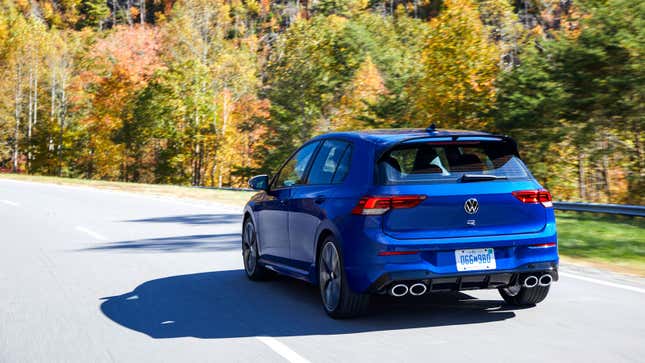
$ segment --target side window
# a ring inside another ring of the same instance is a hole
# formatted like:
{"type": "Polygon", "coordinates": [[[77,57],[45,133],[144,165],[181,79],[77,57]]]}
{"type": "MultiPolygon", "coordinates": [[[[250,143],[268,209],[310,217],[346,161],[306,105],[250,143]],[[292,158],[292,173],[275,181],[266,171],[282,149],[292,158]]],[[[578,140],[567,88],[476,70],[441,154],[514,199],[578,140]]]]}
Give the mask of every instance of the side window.
{"type": "MultiPolygon", "coordinates": [[[[342,161],[349,148],[349,143],[337,140],[326,140],[320,149],[315,159],[310,172],[307,183],[310,184],[332,184],[332,180],[336,180],[335,176],[341,169],[342,161]]],[[[341,172],[346,174],[346,169],[341,172]]]]}
{"type": "Polygon", "coordinates": [[[339,164],[335,174],[332,181],[333,184],[338,184],[343,182],[348,174],[350,166],[352,153],[353,149],[351,145],[348,145],[343,154],[343,156],[339,164]]]}
{"type": "Polygon", "coordinates": [[[288,187],[304,183],[303,179],[305,171],[314,151],[315,151],[320,142],[314,142],[309,144],[308,144],[299,150],[283,167],[279,172],[273,183],[272,188],[277,188],[288,187]]]}

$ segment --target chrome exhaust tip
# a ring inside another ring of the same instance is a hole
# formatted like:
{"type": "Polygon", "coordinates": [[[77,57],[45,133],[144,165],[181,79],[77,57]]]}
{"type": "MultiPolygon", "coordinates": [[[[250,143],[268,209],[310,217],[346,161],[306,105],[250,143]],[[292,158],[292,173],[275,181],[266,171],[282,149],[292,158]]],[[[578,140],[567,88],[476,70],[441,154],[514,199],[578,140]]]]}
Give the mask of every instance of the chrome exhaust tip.
{"type": "Polygon", "coordinates": [[[409,289],[407,285],[403,284],[397,284],[392,287],[389,291],[390,295],[394,296],[395,297],[400,297],[406,295],[409,291],[409,289]]]}
{"type": "Polygon", "coordinates": [[[427,290],[427,286],[425,284],[421,283],[417,283],[410,286],[409,291],[411,295],[415,296],[419,296],[425,294],[427,290]]]}
{"type": "Polygon", "coordinates": [[[532,275],[527,277],[526,277],[523,283],[523,286],[527,288],[532,288],[538,285],[539,281],[537,277],[532,275]]]}
{"type": "Polygon", "coordinates": [[[551,275],[549,274],[543,274],[539,279],[539,286],[545,287],[550,285],[553,279],[551,275]]]}

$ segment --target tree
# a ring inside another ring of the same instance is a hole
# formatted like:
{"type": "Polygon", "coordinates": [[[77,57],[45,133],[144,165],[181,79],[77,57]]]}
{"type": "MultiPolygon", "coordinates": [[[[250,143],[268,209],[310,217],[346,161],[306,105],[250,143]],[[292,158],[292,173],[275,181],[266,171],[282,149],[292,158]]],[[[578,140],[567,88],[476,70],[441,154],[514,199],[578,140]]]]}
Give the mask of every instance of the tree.
{"type": "Polygon", "coordinates": [[[415,90],[416,98],[415,106],[418,111],[419,118],[414,122],[414,126],[424,127],[432,123],[445,127],[481,129],[488,123],[484,116],[495,100],[494,81],[498,71],[500,49],[489,40],[489,36],[480,19],[480,14],[471,0],[449,0],[444,3],[445,7],[439,16],[431,20],[429,34],[422,57],[424,76],[421,82],[415,90]]]}
{"type": "Polygon", "coordinates": [[[500,78],[496,123],[502,129],[529,141],[531,145],[542,145],[528,155],[530,163],[536,163],[536,156],[544,166],[563,159],[559,156],[546,152],[550,144],[565,141],[573,147],[574,157],[572,161],[577,167],[568,179],[577,181],[577,196],[570,191],[563,191],[563,196],[589,200],[622,200],[638,203],[642,201],[643,189],[642,147],[643,143],[643,95],[645,88],[642,67],[642,56],[645,46],[642,25],[645,7],[641,4],[620,0],[612,0],[593,9],[589,18],[581,22],[581,31],[560,33],[556,38],[541,41],[537,49],[527,49],[522,56],[522,65],[500,78]],[[623,195],[617,195],[611,185],[621,185],[620,174],[626,174],[627,187],[623,195]],[[609,179],[610,174],[615,175],[614,180],[609,179]]]}
{"type": "Polygon", "coordinates": [[[128,164],[131,160],[125,149],[130,140],[117,137],[124,134],[118,134],[130,110],[128,104],[138,90],[142,89],[160,65],[158,56],[160,36],[159,30],[144,26],[127,27],[119,26],[108,36],[97,41],[88,55],[92,61],[91,68],[84,76],[85,82],[89,83],[88,115],[80,121],[85,131],[86,147],[89,151],[82,164],[88,177],[95,176],[105,178],[128,180],[128,164]]]}
{"type": "Polygon", "coordinates": [[[340,101],[340,106],[332,121],[332,127],[337,130],[353,130],[369,128],[379,126],[378,116],[374,112],[374,108],[381,99],[382,96],[387,94],[387,89],[378,69],[372,61],[371,57],[368,55],[356,72],[340,101]]]}
{"type": "Polygon", "coordinates": [[[102,29],[104,21],[108,18],[111,13],[106,0],[82,0],[80,6],[80,11],[83,15],[80,19],[78,25],[80,28],[85,27],[92,27],[102,29]]]}

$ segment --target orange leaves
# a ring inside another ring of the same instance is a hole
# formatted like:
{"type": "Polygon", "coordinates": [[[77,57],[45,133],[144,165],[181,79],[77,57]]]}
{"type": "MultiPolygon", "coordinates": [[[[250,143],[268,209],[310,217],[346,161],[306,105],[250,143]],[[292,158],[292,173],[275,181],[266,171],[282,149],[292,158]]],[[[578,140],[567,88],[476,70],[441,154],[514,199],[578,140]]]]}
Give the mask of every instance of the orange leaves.
{"type": "Polygon", "coordinates": [[[89,51],[88,57],[90,61],[88,69],[80,74],[79,79],[88,94],[87,105],[88,114],[78,122],[84,126],[88,136],[88,148],[93,152],[87,156],[86,164],[90,165],[96,176],[113,178],[119,175],[119,166],[124,160],[124,144],[114,142],[114,135],[122,126],[130,111],[129,105],[137,91],[143,88],[154,73],[162,64],[159,57],[161,36],[159,29],[147,26],[118,26],[106,37],[98,40],[89,51]]]}
{"type": "Polygon", "coordinates": [[[370,56],[368,56],[356,72],[352,81],[340,101],[340,107],[337,113],[333,118],[332,127],[337,130],[348,130],[370,128],[365,124],[364,119],[369,118],[375,118],[371,114],[370,107],[378,103],[380,96],[386,95],[388,92],[380,73],[370,56]]]}
{"type": "Polygon", "coordinates": [[[159,53],[161,46],[161,42],[160,29],[147,26],[136,26],[132,27],[122,26],[118,26],[113,33],[104,38],[97,41],[90,54],[96,61],[106,72],[111,73],[115,72],[120,74],[134,85],[139,85],[150,77],[161,65],[159,57],[159,53]]]}
{"type": "Polygon", "coordinates": [[[162,66],[159,58],[160,42],[160,30],[146,26],[136,26],[132,27],[118,26],[111,34],[95,43],[88,56],[92,61],[90,69],[82,73],[81,77],[86,83],[90,83],[93,90],[92,113],[96,115],[96,110],[111,114],[114,118],[118,119],[124,105],[135,92],[143,87],[155,71],[162,66]]]}

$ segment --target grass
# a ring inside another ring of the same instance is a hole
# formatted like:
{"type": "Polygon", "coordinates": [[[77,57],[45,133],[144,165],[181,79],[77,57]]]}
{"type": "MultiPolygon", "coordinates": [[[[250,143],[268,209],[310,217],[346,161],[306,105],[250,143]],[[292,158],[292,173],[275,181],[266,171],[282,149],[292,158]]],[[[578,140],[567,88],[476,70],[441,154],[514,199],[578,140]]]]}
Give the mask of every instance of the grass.
{"type": "Polygon", "coordinates": [[[162,185],[118,182],[93,180],[31,175],[13,174],[4,174],[0,173],[0,179],[8,179],[56,184],[61,185],[84,186],[102,189],[122,191],[155,195],[204,200],[222,203],[231,205],[242,206],[249,199],[253,192],[241,191],[233,191],[191,187],[185,186],[162,185]]]}
{"type": "Polygon", "coordinates": [[[564,212],[557,211],[556,218],[558,233],[559,251],[562,256],[568,257],[578,260],[584,260],[617,270],[634,273],[645,276],[645,218],[628,217],[590,213],[564,212]]]}
{"type": "MultiPolygon", "coordinates": [[[[559,251],[562,256],[575,262],[587,262],[597,266],[645,276],[645,218],[615,216],[611,215],[556,211],[557,220],[559,251]]],[[[128,183],[27,175],[0,174],[0,178],[67,185],[84,186],[105,189],[212,201],[241,207],[251,196],[253,192],[218,190],[181,186],[128,183]]]]}

